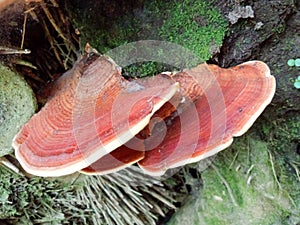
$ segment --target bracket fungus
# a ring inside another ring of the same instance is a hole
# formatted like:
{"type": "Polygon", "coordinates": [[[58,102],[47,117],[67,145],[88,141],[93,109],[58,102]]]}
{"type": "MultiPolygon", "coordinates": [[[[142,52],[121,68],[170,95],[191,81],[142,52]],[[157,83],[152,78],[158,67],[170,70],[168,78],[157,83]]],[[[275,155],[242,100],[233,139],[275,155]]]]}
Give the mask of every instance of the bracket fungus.
{"type": "Polygon", "coordinates": [[[230,145],[234,137],[239,136],[246,132],[265,108],[271,101],[275,91],[275,79],[271,75],[267,65],[259,61],[250,61],[229,69],[223,69],[214,65],[201,64],[194,68],[176,73],[164,74],[159,74],[153,77],[136,79],[129,81],[124,79],[121,75],[120,68],[110,59],[90,51],[84,55],[77,61],[72,69],[64,74],[54,85],[54,90],[45,106],[26,123],[12,141],[17,159],[25,170],[32,174],[40,176],[60,176],[79,171],[86,174],[105,174],[114,172],[136,163],[149,175],[163,175],[167,169],[198,161],[217,153],[230,145]]]}
{"type": "Polygon", "coordinates": [[[147,173],[153,175],[162,175],[168,169],[195,162],[213,155],[229,146],[232,142],[234,137],[240,136],[246,132],[252,125],[265,108],[271,101],[274,95],[276,86],[275,79],[270,73],[268,66],[264,63],[260,61],[250,61],[228,69],[223,69],[214,65],[201,64],[195,68],[175,74],[173,78],[179,82],[186,97],[193,96],[196,90],[199,94],[198,99],[194,100],[194,104],[188,105],[182,113],[173,120],[168,128],[164,140],[155,148],[149,151],[146,151],[144,159],[138,162],[139,166],[147,173]],[[192,80],[198,84],[194,84],[192,80]]]}
{"type": "Polygon", "coordinates": [[[140,80],[127,81],[121,75],[119,67],[110,59],[90,52],[77,61],[73,68],[65,74],[58,80],[54,94],[40,111],[32,117],[28,123],[24,125],[13,141],[16,157],[24,169],[31,174],[41,176],[60,176],[72,173],[87,167],[102,157],[106,155],[131,139],[148,124],[152,115],[156,111],[175,94],[178,89],[178,84],[166,76],[158,76],[140,80]]]}

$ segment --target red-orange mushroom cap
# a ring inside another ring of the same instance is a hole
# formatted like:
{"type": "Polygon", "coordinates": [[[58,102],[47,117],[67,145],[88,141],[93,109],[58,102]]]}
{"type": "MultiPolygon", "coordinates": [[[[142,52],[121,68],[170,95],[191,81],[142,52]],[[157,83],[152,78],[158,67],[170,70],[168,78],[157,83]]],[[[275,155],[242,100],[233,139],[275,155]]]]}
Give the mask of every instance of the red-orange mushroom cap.
{"type": "MultiPolygon", "coordinates": [[[[193,96],[196,91],[199,95],[198,99],[194,97],[194,104],[188,103],[180,107],[184,109],[179,115],[169,123],[166,134],[160,145],[153,149],[145,152],[145,157],[137,163],[147,174],[156,175],[162,175],[168,169],[195,162],[213,155],[229,146],[232,142],[234,137],[240,136],[246,132],[271,101],[275,92],[275,78],[271,75],[268,67],[265,63],[258,61],[250,61],[228,69],[223,69],[213,65],[202,64],[195,68],[175,74],[173,78],[179,82],[182,93],[188,98],[193,96]],[[190,82],[193,80],[197,83],[190,82]]],[[[152,132],[160,132],[154,129],[152,132]]],[[[147,141],[145,141],[146,145],[147,150],[147,141]]]]}
{"type": "Polygon", "coordinates": [[[89,53],[82,57],[75,64],[73,68],[61,77],[57,84],[57,89],[54,94],[40,111],[31,118],[14,138],[13,145],[17,159],[25,170],[29,173],[40,176],[60,176],[72,173],[88,167],[102,157],[121,146],[132,138],[147,125],[152,115],[178,91],[178,84],[166,76],[160,76],[139,80],[128,81],[122,78],[119,67],[109,58],[89,53]]]}

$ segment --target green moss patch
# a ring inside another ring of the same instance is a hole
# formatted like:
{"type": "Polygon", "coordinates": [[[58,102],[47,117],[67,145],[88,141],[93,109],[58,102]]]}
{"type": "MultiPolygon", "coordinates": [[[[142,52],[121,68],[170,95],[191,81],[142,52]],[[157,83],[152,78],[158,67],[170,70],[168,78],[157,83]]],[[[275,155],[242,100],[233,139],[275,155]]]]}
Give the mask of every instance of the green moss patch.
{"type": "Polygon", "coordinates": [[[13,138],[23,124],[27,122],[34,113],[36,108],[36,100],[32,91],[23,78],[9,69],[5,67],[0,64],[0,135],[0,156],[10,153],[12,150],[11,144],[13,138]]]}
{"type": "MultiPolygon", "coordinates": [[[[111,49],[115,48],[134,41],[145,40],[156,40],[172,42],[181,46],[189,50],[195,55],[195,59],[189,59],[190,63],[183,66],[190,67],[206,61],[215,53],[216,53],[221,45],[227,29],[227,24],[221,13],[212,6],[209,1],[174,0],[170,1],[154,0],[156,1],[144,1],[143,6],[129,11],[125,15],[120,15],[117,19],[113,20],[102,17],[96,25],[92,22],[95,17],[99,17],[99,9],[76,9],[70,14],[74,15],[75,23],[81,31],[83,45],[88,42],[101,53],[105,53],[111,49]]],[[[155,63],[137,62],[132,65],[124,68],[125,74],[129,76],[143,76],[154,75],[165,70],[180,69],[183,68],[174,68],[174,65],[166,65],[159,62],[155,63]]],[[[156,54],[163,54],[167,57],[170,57],[171,50],[165,50],[156,54]]],[[[138,51],[145,51],[145,49],[140,50],[138,51]]]]}
{"type": "Polygon", "coordinates": [[[161,28],[158,34],[164,39],[179,44],[195,53],[196,56],[203,62],[207,61],[218,49],[221,45],[225,34],[227,24],[219,11],[215,9],[206,1],[198,1],[185,0],[181,1],[173,2],[165,6],[166,11],[163,11],[168,15],[161,28]]]}
{"type": "Polygon", "coordinates": [[[282,165],[283,161],[275,157],[275,154],[267,143],[248,135],[241,138],[237,139],[232,147],[218,154],[212,161],[212,166],[201,173],[203,184],[203,189],[198,192],[198,194],[176,213],[168,224],[182,224],[182,220],[187,222],[184,224],[205,224],[209,225],[218,224],[249,224],[253,225],[266,224],[295,224],[300,221],[299,214],[299,203],[300,191],[299,182],[295,170],[286,171],[286,166],[282,165]],[[286,179],[289,175],[288,181],[282,179],[286,179]]]}

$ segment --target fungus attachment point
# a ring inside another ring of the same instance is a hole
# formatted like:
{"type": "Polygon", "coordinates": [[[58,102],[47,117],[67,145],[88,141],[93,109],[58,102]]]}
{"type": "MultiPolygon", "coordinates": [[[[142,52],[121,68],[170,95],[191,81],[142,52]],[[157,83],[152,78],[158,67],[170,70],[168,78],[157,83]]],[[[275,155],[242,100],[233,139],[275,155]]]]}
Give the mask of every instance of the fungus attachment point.
{"type": "MultiPolygon", "coordinates": [[[[165,138],[159,146],[145,153],[145,158],[137,163],[147,174],[156,175],[162,175],[168,169],[195,162],[213,155],[229,146],[232,142],[234,137],[244,134],[252,125],[265,108],[271,101],[275,92],[275,79],[270,73],[268,66],[262,62],[258,61],[250,61],[226,70],[213,65],[202,64],[195,68],[176,74],[172,77],[180,83],[180,87],[186,97],[191,97],[194,103],[183,107],[184,110],[169,124],[165,138]],[[198,98],[195,98],[195,90],[198,94],[198,98]]],[[[159,132],[154,130],[151,132],[159,132]]]]}
{"type": "MultiPolygon", "coordinates": [[[[131,139],[147,125],[152,115],[178,91],[178,84],[166,76],[158,76],[137,81],[130,82],[122,78],[119,67],[109,58],[90,52],[77,61],[72,69],[64,74],[54,85],[56,89],[44,107],[36,114],[23,127],[13,140],[13,145],[17,159],[28,173],[40,176],[60,176],[72,173],[88,167],[100,159],[107,163],[108,158],[102,158],[109,153],[116,158],[123,158],[123,151],[132,154],[129,149],[112,151],[116,149],[131,139]]],[[[142,158],[144,153],[138,152],[134,156],[119,160],[122,162],[131,163],[142,158]]],[[[113,170],[113,168],[100,168],[106,170],[113,170]]]]}

